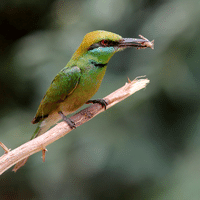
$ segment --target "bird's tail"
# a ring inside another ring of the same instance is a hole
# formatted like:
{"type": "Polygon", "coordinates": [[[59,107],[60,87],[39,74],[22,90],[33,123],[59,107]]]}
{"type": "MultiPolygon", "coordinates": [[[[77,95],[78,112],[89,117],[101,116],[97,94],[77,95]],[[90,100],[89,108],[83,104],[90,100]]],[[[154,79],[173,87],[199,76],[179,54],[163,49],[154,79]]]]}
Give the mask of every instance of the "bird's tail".
{"type": "MultiPolygon", "coordinates": [[[[39,136],[40,135],[42,135],[44,133],[61,119],[57,118],[59,117],[53,118],[55,117],[49,117],[40,122],[31,138],[31,140],[39,136]]],[[[16,172],[18,169],[25,165],[29,157],[29,156],[25,158],[17,163],[16,164],[12,170],[12,171],[16,172]]]]}

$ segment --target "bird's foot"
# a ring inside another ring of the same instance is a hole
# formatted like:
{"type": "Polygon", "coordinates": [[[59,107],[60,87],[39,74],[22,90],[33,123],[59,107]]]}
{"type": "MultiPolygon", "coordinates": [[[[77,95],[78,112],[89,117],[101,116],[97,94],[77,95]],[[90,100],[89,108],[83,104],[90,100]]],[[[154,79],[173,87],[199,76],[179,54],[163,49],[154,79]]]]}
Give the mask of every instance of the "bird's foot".
{"type": "Polygon", "coordinates": [[[65,116],[62,111],[57,112],[62,116],[63,120],[64,121],[69,125],[71,129],[76,129],[76,127],[75,122],[65,116]]]}
{"type": "Polygon", "coordinates": [[[106,106],[108,105],[107,101],[103,99],[97,99],[95,100],[89,100],[85,103],[87,104],[92,103],[94,104],[97,103],[101,105],[101,106],[105,108],[106,111],[106,106]]]}

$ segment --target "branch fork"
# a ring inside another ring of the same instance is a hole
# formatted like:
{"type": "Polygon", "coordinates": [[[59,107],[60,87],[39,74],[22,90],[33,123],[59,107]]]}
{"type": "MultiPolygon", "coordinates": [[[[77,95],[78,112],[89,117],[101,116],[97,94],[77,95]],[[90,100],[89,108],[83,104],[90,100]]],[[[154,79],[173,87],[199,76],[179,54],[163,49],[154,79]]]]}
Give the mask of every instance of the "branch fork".
{"type": "MultiPolygon", "coordinates": [[[[66,122],[60,122],[54,127],[49,130],[45,133],[32,140],[29,141],[15,149],[11,151],[0,141],[0,146],[5,150],[5,154],[0,157],[0,175],[15,164],[29,156],[42,150],[42,158],[44,162],[45,159],[46,146],[54,142],[60,138],[64,136],[72,130],[66,122]]],[[[109,104],[105,107],[108,109],[123,100],[129,96],[142,89],[145,88],[150,81],[147,79],[139,79],[142,77],[138,77],[132,81],[128,78],[128,82],[122,87],[105,97],[104,100],[109,104]]],[[[77,114],[73,115],[70,119],[75,122],[76,126],[77,127],[92,119],[94,117],[105,110],[101,105],[97,104],[93,104],[77,113],[77,114]]],[[[18,171],[14,167],[13,171],[18,171]]]]}

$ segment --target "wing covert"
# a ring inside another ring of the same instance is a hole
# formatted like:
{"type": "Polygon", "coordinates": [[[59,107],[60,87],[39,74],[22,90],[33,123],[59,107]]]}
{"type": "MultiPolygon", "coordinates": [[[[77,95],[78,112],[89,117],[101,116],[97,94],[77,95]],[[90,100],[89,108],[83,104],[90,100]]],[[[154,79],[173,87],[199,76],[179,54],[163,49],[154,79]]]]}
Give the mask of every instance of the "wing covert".
{"type": "Polygon", "coordinates": [[[76,66],[69,68],[65,68],[59,72],[52,82],[41,102],[34,118],[31,123],[36,123],[45,118],[55,109],[58,107],[59,103],[65,100],[75,89],[78,84],[81,74],[81,69],[76,66]]]}

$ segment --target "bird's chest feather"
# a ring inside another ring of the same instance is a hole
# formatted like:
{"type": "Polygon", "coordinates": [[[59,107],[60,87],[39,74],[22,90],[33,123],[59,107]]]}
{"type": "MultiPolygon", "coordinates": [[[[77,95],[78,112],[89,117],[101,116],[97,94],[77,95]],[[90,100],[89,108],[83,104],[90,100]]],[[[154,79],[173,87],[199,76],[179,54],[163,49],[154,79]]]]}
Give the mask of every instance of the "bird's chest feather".
{"type": "Polygon", "coordinates": [[[60,105],[63,112],[73,112],[79,108],[83,105],[97,92],[99,88],[103,78],[106,70],[106,66],[101,68],[97,67],[90,67],[86,68],[83,70],[82,71],[81,77],[78,84],[76,88],[70,96],[66,98],[66,100],[60,105]]]}

